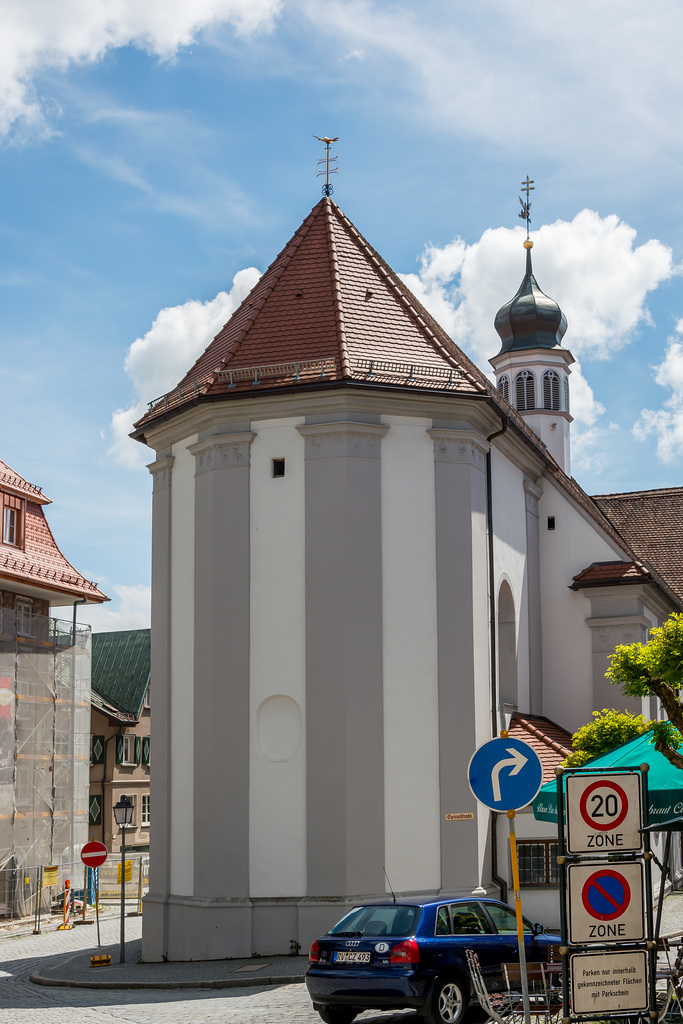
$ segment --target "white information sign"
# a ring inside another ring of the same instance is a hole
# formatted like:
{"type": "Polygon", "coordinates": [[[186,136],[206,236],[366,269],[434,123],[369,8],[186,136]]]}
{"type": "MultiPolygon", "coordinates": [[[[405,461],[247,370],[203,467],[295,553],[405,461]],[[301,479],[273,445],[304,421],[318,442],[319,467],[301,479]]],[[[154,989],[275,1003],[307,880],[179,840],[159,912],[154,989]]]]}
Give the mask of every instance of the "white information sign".
{"type": "Polygon", "coordinates": [[[571,944],[581,944],[638,941],[645,940],[645,920],[643,900],[643,864],[639,861],[622,863],[612,862],[572,864],[568,869],[569,905],[569,935],[571,944]]]}
{"type": "Polygon", "coordinates": [[[567,827],[567,849],[570,854],[591,853],[616,853],[637,852],[642,850],[643,840],[639,830],[642,824],[641,799],[641,782],[639,774],[622,774],[605,772],[598,774],[579,774],[566,776],[567,827]]]}
{"type": "Polygon", "coordinates": [[[574,1014],[604,1014],[626,1011],[639,1011],[648,1009],[647,955],[644,950],[630,952],[598,953],[578,953],[570,956],[572,1010],[574,1014]]]}

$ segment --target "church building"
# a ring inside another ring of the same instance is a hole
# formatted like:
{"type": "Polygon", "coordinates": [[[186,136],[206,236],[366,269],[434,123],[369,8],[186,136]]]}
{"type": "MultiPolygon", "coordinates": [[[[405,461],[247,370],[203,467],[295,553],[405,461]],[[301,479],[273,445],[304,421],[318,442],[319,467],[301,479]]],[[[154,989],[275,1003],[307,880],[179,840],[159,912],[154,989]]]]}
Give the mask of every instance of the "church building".
{"type": "Polygon", "coordinates": [[[132,435],[153,449],[152,685],[154,693],[150,893],[145,900],[143,959],[206,959],[289,952],[291,939],[306,946],[340,917],[348,903],[396,894],[469,895],[479,884],[498,897],[502,853],[495,863],[491,816],[469,792],[466,772],[472,752],[516,712],[532,731],[559,727],[571,733],[599,707],[642,707],[621,697],[603,677],[615,644],[639,640],[683,604],[681,593],[613,520],[609,498],[594,502],[570,476],[570,350],[562,347],[566,318],[534,280],[530,242],[521,289],[494,317],[502,347],[493,359],[496,387],[458,347],[328,196],[320,201],[176,389],[152,402],[132,435]]]}

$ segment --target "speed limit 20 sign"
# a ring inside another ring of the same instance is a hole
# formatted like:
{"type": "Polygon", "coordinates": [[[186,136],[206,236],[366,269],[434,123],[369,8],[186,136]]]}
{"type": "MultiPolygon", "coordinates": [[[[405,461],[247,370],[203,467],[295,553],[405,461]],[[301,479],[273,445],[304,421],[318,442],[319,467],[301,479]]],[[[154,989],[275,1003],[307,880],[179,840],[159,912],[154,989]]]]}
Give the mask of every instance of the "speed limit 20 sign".
{"type": "Polygon", "coordinates": [[[642,849],[642,836],[639,831],[642,824],[641,795],[641,780],[638,774],[578,774],[568,776],[566,780],[567,824],[567,849],[570,854],[636,852],[642,849]]]}

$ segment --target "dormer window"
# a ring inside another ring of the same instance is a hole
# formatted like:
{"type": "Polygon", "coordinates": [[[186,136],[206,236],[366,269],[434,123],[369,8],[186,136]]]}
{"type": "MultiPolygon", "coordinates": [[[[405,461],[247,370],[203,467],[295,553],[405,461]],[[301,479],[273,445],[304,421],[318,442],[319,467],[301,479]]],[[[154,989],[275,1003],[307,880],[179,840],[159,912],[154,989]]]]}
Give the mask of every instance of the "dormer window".
{"type": "Polygon", "coordinates": [[[523,370],[518,373],[515,381],[516,401],[516,406],[519,411],[533,410],[535,407],[535,382],[533,373],[528,370],[523,370]]]}
{"type": "Polygon", "coordinates": [[[543,406],[545,410],[560,411],[560,379],[558,373],[553,370],[546,370],[543,376],[543,406]]]}
{"type": "Polygon", "coordinates": [[[509,377],[504,374],[499,379],[498,384],[498,388],[502,396],[505,400],[509,402],[509,377]]]}
{"type": "Polygon", "coordinates": [[[2,542],[7,545],[23,548],[24,517],[24,500],[13,495],[2,493],[2,542]]]}

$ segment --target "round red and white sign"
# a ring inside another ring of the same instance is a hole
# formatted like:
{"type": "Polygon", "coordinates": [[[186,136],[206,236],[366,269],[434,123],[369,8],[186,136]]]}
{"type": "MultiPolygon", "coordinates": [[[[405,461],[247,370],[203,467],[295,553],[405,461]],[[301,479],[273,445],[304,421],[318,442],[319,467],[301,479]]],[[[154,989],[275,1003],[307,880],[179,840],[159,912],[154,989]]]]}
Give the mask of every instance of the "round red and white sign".
{"type": "Polygon", "coordinates": [[[108,854],[106,846],[98,841],[91,841],[84,845],[81,851],[81,858],[84,864],[88,867],[95,868],[100,866],[106,861],[108,854]]]}
{"type": "Polygon", "coordinates": [[[589,853],[618,853],[635,852],[642,849],[642,836],[639,831],[642,823],[640,774],[634,771],[615,772],[569,774],[566,779],[567,851],[572,854],[589,853]]]}
{"type": "Polygon", "coordinates": [[[623,788],[615,781],[611,779],[599,779],[590,784],[584,791],[580,799],[579,808],[582,819],[591,828],[600,831],[608,831],[619,827],[626,817],[629,807],[629,800],[623,788]]]}

